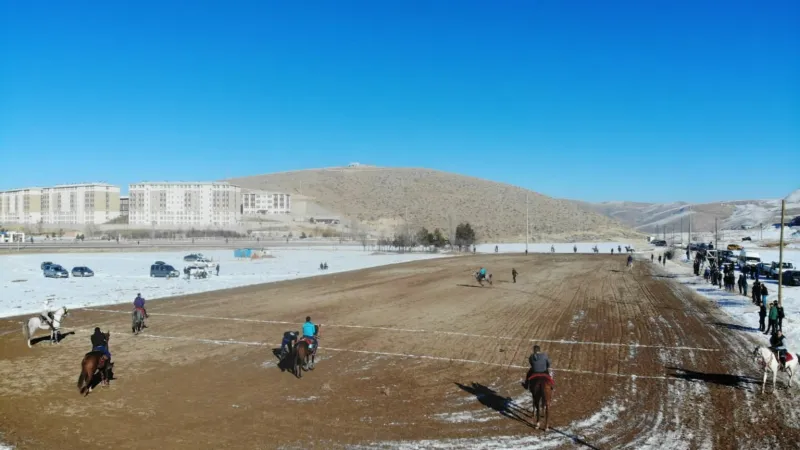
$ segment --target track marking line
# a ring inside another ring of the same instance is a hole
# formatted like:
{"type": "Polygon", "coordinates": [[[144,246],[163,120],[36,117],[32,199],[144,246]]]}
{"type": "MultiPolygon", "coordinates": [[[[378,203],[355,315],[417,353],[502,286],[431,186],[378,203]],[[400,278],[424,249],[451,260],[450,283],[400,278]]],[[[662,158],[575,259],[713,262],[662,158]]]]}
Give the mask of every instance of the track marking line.
{"type": "MultiPolygon", "coordinates": [[[[557,344],[580,345],[588,345],[614,347],[663,349],[670,350],[680,350],[710,352],[718,352],[720,349],[683,346],[674,346],[652,345],[633,343],[628,344],[620,343],[567,340],[537,339],[523,339],[505,336],[495,336],[458,332],[434,330],[414,329],[388,327],[335,324],[319,324],[327,328],[343,328],[377,330],[385,331],[415,333],[433,334],[480,338],[498,340],[539,342],[557,344]]],[[[214,320],[221,320],[245,322],[270,324],[301,325],[300,323],[286,321],[266,320],[241,318],[206,316],[186,314],[162,313],[149,313],[149,315],[158,316],[214,320]]],[[[130,312],[124,311],[101,309],[87,308],[84,310],[91,311],[124,314],[130,314],[130,312]]]]}
{"type": "MultiPolygon", "coordinates": [[[[476,364],[507,368],[514,368],[527,370],[529,367],[517,365],[513,365],[465,359],[400,353],[336,348],[328,347],[320,347],[321,351],[345,352],[371,355],[386,356],[408,359],[415,359],[441,361],[456,363],[476,364]]],[[[215,345],[237,345],[261,347],[269,347],[278,348],[280,344],[264,342],[208,339],[200,338],[193,338],[157,335],[146,333],[142,333],[137,336],[157,339],[196,342],[215,345]]],[[[597,372],[573,369],[554,369],[555,373],[562,372],[591,375],[616,377],[619,378],[642,379],[667,380],[684,381],[677,378],[662,376],[643,375],[597,372]]]]}

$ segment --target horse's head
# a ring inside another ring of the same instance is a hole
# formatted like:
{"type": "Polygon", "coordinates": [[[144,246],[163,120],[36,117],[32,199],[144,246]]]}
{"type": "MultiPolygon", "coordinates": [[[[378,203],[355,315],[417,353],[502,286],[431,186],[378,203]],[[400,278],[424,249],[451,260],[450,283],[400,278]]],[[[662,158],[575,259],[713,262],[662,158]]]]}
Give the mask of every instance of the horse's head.
{"type": "Polygon", "coordinates": [[[107,342],[110,340],[110,330],[105,333],[104,334],[105,337],[107,342]]]}

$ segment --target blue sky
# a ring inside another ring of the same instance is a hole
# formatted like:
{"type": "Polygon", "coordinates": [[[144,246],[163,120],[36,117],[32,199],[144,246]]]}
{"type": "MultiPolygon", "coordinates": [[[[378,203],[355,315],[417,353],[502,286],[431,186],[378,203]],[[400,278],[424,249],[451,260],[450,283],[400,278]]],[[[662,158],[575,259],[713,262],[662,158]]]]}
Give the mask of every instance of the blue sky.
{"type": "Polygon", "coordinates": [[[385,166],[434,168],[520,185],[551,196],[588,200],[693,201],[780,197],[800,186],[800,4],[796,1],[696,1],[376,1],[275,2],[269,1],[59,2],[0,0],[0,189],[84,181],[104,181],[122,185],[143,180],[205,180],[359,162],[385,166]]]}

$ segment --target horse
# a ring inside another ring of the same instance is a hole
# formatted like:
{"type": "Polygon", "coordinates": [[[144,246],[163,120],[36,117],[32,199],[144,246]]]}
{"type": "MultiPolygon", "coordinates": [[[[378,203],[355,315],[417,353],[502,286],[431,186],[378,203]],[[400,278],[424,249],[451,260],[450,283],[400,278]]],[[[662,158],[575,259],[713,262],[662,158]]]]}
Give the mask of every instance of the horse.
{"type": "Polygon", "coordinates": [[[544,427],[545,432],[549,429],[549,409],[551,402],[553,390],[553,381],[549,374],[543,374],[535,373],[528,380],[528,390],[531,392],[533,401],[532,414],[535,410],[536,420],[536,428],[540,429],[540,408],[544,409],[545,422],[544,427]]]}
{"type": "Polygon", "coordinates": [[[144,327],[144,315],[142,311],[138,308],[134,308],[132,315],[132,332],[135,334],[139,334],[144,327]]]}
{"type": "MultiPolygon", "coordinates": [[[[762,387],[762,395],[765,391],[765,388],[768,375],[768,370],[771,370],[773,374],[773,393],[775,389],[777,373],[779,369],[780,363],[774,352],[770,349],[765,347],[755,347],[753,354],[755,361],[760,364],[764,372],[762,387]]],[[[785,369],[789,375],[789,380],[787,384],[787,388],[791,387],[793,377],[798,371],[798,359],[787,353],[787,359],[785,369]]]]}
{"type": "Polygon", "coordinates": [[[298,342],[294,348],[294,355],[293,372],[297,378],[302,378],[302,370],[313,370],[314,366],[314,351],[309,346],[309,344],[304,338],[298,342]],[[309,362],[309,357],[310,359],[310,365],[309,362]]]}
{"type": "Polygon", "coordinates": [[[61,307],[53,313],[52,327],[41,317],[31,317],[23,326],[23,334],[26,340],[28,347],[31,348],[31,339],[36,330],[40,329],[47,330],[49,329],[51,333],[50,339],[51,345],[54,341],[58,345],[60,338],[60,327],[62,318],[66,317],[70,313],[66,307],[61,307]]]}
{"type": "MultiPolygon", "coordinates": [[[[113,364],[108,361],[104,353],[100,351],[87,352],[81,362],[81,370],[77,382],[77,387],[80,394],[88,395],[93,389],[92,384],[95,374],[99,370],[101,378],[101,383],[105,386],[109,386],[110,374],[113,364]]],[[[106,342],[110,339],[110,332],[105,332],[106,342]]]]}

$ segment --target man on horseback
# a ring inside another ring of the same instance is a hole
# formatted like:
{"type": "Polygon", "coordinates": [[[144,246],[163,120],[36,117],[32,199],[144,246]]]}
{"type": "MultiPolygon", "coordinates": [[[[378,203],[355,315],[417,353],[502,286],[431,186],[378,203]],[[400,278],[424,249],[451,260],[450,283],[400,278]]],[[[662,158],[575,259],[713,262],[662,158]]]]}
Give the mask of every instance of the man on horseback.
{"type": "Polygon", "coordinates": [[[487,270],[483,267],[481,267],[478,272],[478,279],[479,281],[485,279],[486,279],[487,270]]]}
{"type": "Polygon", "coordinates": [[[106,338],[106,335],[102,333],[99,327],[96,327],[93,334],[90,338],[92,345],[92,351],[98,351],[104,354],[106,358],[106,364],[111,364],[111,355],[108,349],[108,342],[106,338]]]}
{"type": "Polygon", "coordinates": [[[773,352],[777,353],[780,363],[780,370],[785,370],[786,362],[786,357],[787,351],[785,345],[785,337],[780,330],[772,335],[770,339],[770,348],[773,352]]]}
{"type": "Polygon", "coordinates": [[[46,299],[43,303],[43,311],[40,316],[45,323],[49,325],[51,330],[54,330],[54,319],[55,321],[54,313],[52,309],[52,302],[50,299],[46,299]]]}
{"type": "Polygon", "coordinates": [[[306,322],[303,324],[302,329],[303,334],[302,339],[309,340],[312,344],[312,350],[315,355],[318,345],[317,327],[311,320],[310,316],[306,316],[306,322]]]}
{"type": "MultiPolygon", "coordinates": [[[[134,301],[134,308],[140,311],[145,319],[149,317],[146,311],[145,306],[145,300],[141,295],[141,293],[137,293],[137,296],[134,301]]],[[[147,328],[146,324],[143,323],[142,327],[147,328]]]]}
{"type": "Polygon", "coordinates": [[[531,367],[526,376],[524,384],[525,389],[528,389],[529,380],[536,374],[546,374],[550,378],[549,368],[550,370],[550,360],[546,353],[543,353],[538,345],[534,345],[533,352],[529,358],[529,363],[531,367]]]}

